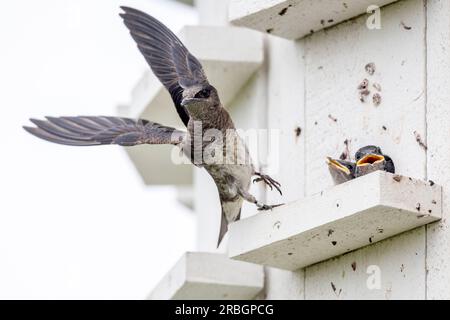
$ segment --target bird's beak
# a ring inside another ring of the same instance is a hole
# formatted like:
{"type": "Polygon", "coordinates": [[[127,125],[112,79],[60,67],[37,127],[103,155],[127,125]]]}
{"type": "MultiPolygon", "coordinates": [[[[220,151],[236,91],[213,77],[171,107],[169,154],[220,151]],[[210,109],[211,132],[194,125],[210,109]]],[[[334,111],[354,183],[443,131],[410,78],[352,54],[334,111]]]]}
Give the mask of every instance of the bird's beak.
{"type": "Polygon", "coordinates": [[[336,160],[329,157],[327,157],[327,162],[328,166],[336,170],[343,171],[345,174],[350,175],[351,173],[349,169],[341,164],[336,160]]]}
{"type": "Polygon", "coordinates": [[[184,107],[186,107],[195,102],[199,100],[200,99],[192,98],[186,98],[182,100],[181,105],[184,107]]]}
{"type": "Polygon", "coordinates": [[[381,162],[385,161],[385,157],[381,155],[373,154],[367,154],[357,162],[357,166],[365,166],[370,165],[377,164],[381,162]]]}

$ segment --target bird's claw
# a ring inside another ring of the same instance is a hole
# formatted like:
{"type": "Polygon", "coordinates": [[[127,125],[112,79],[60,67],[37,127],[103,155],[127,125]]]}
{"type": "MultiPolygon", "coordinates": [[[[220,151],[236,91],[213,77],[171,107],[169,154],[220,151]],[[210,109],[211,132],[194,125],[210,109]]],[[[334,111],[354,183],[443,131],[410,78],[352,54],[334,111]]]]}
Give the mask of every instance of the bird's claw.
{"type": "Polygon", "coordinates": [[[278,207],[285,205],[283,204],[273,205],[269,205],[263,204],[258,207],[258,211],[270,211],[275,208],[278,207]]]}
{"type": "Polygon", "coordinates": [[[254,179],[253,182],[253,183],[262,181],[267,185],[269,186],[272,191],[274,187],[282,196],[282,192],[280,188],[281,186],[281,184],[267,175],[264,175],[260,173],[256,173],[254,174],[260,177],[254,179]]]}

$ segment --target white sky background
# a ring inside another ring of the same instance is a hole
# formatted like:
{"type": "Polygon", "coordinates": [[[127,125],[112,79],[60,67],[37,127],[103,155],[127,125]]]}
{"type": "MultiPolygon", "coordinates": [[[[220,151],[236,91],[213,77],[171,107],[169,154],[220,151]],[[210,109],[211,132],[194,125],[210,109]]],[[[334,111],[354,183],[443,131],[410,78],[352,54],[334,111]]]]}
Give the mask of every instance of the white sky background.
{"type": "Polygon", "coordinates": [[[195,217],[175,201],[175,191],[171,188],[146,188],[123,150],[115,145],[87,148],[68,147],[47,143],[27,134],[21,127],[32,117],[71,115],[117,115],[116,106],[127,102],[132,88],[147,66],[118,15],[120,5],[124,4],[143,9],[166,23],[172,30],[177,31],[185,24],[196,24],[196,15],[192,8],[182,8],[168,0],[16,0],[2,1],[0,27],[0,99],[2,114],[0,129],[1,144],[0,171],[0,299],[64,299],[68,298],[99,299],[144,299],[154,286],[184,252],[195,248],[195,217]]]}

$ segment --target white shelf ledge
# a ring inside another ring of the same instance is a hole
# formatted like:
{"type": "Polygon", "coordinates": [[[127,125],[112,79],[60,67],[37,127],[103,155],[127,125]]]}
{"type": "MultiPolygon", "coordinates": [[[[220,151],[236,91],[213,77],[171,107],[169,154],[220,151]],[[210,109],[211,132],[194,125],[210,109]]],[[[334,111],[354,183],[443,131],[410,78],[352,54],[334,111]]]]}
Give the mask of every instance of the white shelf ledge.
{"type": "Polygon", "coordinates": [[[245,27],[289,39],[298,39],[304,36],[360,15],[366,13],[369,6],[374,5],[380,7],[398,1],[396,0],[359,0],[355,1],[319,0],[231,0],[229,15],[230,20],[233,25],[245,27]]]}
{"type": "Polygon", "coordinates": [[[242,300],[253,299],[263,289],[264,283],[264,276],[263,267],[245,262],[241,262],[230,260],[226,255],[211,253],[188,253],[183,256],[150,294],[149,299],[154,300],[242,300]]]}
{"type": "Polygon", "coordinates": [[[229,256],[233,259],[290,270],[294,270],[326,260],[441,219],[442,215],[441,197],[443,189],[435,184],[379,171],[335,187],[321,193],[273,210],[272,212],[259,214],[232,224],[230,228],[229,245],[229,256]]]}
{"type": "MultiPolygon", "coordinates": [[[[201,62],[211,84],[217,88],[222,102],[225,106],[229,104],[254,73],[263,64],[263,39],[262,35],[254,31],[231,27],[185,26],[178,35],[186,46],[201,62]]],[[[176,112],[169,94],[149,69],[143,76],[132,92],[132,99],[127,109],[122,107],[120,111],[121,115],[136,118],[141,117],[170,126],[183,127],[176,112]]],[[[169,184],[184,185],[192,183],[192,167],[188,165],[177,166],[171,163],[170,158],[171,147],[160,146],[158,152],[148,147],[142,148],[128,148],[128,154],[144,180],[145,184],[154,185],[169,184]],[[166,172],[163,178],[158,172],[166,172]]]]}

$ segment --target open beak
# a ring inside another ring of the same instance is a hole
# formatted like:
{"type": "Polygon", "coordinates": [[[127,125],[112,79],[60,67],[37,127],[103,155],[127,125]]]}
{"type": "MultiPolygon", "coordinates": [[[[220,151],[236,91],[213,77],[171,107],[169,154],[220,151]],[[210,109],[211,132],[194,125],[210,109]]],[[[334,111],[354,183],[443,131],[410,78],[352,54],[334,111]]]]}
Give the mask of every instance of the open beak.
{"type": "Polygon", "coordinates": [[[385,161],[385,157],[381,155],[373,154],[367,154],[357,162],[357,166],[364,166],[376,164],[380,163],[384,161],[385,161]]]}
{"type": "Polygon", "coordinates": [[[328,166],[336,170],[343,171],[345,174],[350,175],[351,173],[349,169],[345,166],[339,163],[340,162],[336,160],[329,157],[327,157],[327,162],[328,166]]]}

